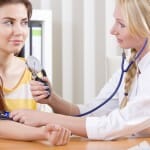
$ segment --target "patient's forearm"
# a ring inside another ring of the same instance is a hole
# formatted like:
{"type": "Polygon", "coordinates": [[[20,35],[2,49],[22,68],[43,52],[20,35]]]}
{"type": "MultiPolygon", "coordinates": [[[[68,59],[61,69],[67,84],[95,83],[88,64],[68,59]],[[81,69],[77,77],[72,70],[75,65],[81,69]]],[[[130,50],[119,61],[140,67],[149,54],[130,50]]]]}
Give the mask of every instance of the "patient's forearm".
{"type": "Polygon", "coordinates": [[[36,140],[41,140],[46,139],[45,135],[44,134],[44,130],[41,126],[41,128],[37,128],[24,125],[20,123],[15,122],[6,120],[0,120],[0,138],[6,139],[23,140],[27,141],[36,140]]]}

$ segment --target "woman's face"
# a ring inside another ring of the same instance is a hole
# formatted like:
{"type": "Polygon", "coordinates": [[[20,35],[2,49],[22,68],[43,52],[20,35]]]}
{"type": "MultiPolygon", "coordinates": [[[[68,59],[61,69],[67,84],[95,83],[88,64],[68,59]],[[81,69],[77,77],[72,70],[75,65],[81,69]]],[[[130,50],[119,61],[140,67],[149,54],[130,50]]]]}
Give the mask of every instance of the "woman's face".
{"type": "Polygon", "coordinates": [[[7,53],[7,54],[19,52],[23,46],[25,42],[26,38],[28,34],[28,23],[27,10],[25,6],[23,4],[19,3],[17,4],[8,4],[1,7],[0,8],[0,53],[7,53]]]}
{"type": "Polygon", "coordinates": [[[121,12],[121,11],[120,7],[116,7],[114,13],[115,22],[112,28],[111,33],[113,36],[114,34],[120,47],[125,49],[134,48],[137,50],[141,49],[142,46],[144,42],[144,38],[139,37],[135,36],[136,37],[132,36],[131,35],[129,31],[126,26],[126,23],[121,12]]]}

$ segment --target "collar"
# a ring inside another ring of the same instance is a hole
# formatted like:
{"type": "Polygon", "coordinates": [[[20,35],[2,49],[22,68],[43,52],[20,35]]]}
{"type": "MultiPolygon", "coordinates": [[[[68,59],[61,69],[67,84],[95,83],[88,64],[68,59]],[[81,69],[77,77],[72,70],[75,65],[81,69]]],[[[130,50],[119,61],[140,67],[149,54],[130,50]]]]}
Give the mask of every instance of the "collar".
{"type": "Polygon", "coordinates": [[[148,52],[139,62],[137,65],[141,73],[142,71],[143,73],[143,69],[144,71],[146,67],[148,67],[146,66],[150,64],[150,52],[148,52]]]}

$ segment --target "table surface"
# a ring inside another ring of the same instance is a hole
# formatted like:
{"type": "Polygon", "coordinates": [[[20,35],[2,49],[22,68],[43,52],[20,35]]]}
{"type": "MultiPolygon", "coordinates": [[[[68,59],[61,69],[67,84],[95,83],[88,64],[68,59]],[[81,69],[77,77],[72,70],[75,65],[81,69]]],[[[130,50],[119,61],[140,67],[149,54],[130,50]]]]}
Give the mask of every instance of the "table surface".
{"type": "Polygon", "coordinates": [[[45,141],[28,142],[18,141],[8,140],[4,140],[0,139],[0,149],[3,150],[127,150],[127,149],[139,144],[140,143],[143,141],[146,141],[150,143],[150,138],[144,138],[130,139],[126,139],[111,141],[101,141],[89,140],[84,138],[78,137],[72,137],[70,141],[67,145],[63,146],[51,146],[45,141]]]}

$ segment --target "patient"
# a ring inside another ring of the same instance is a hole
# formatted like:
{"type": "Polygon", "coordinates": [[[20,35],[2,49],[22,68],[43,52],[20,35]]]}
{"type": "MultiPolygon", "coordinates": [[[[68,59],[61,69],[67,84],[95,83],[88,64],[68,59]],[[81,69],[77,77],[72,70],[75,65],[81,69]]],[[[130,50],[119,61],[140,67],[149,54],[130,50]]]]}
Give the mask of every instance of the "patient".
{"type": "MultiPolygon", "coordinates": [[[[31,93],[29,85],[32,77],[30,72],[27,68],[24,60],[14,55],[20,51],[24,45],[26,39],[28,34],[28,23],[31,17],[32,13],[32,8],[31,4],[29,0],[0,0],[0,82],[0,112],[8,111],[12,112],[12,110],[24,108],[32,110],[37,110],[38,106],[34,100],[31,93]]],[[[65,128],[55,124],[48,124],[43,126],[33,127],[9,120],[0,120],[0,138],[7,139],[22,140],[26,141],[39,140],[48,140],[51,145],[64,145],[68,143],[70,136],[70,131],[65,128]]]]}

